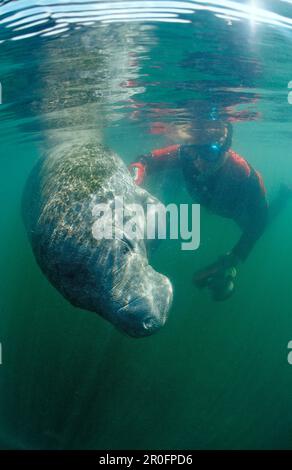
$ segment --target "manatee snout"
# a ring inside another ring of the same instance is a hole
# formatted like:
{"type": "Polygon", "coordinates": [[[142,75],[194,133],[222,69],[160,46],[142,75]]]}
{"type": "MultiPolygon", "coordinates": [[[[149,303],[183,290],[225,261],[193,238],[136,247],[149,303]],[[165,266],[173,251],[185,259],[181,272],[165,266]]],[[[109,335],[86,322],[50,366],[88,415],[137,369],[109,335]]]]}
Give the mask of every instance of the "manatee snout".
{"type": "Polygon", "coordinates": [[[167,277],[154,271],[149,265],[148,267],[151,272],[145,280],[146,284],[140,296],[137,291],[130,301],[116,312],[117,327],[132,337],[142,337],[149,336],[159,331],[165,325],[172,302],[173,292],[171,283],[167,277]]]}

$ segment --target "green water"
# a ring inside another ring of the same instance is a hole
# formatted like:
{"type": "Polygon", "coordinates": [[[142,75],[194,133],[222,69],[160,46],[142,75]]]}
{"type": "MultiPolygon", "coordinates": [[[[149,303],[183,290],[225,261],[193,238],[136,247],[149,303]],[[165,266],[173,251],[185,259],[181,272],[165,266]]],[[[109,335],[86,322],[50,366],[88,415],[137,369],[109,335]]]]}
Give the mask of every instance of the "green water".
{"type": "MultiPolygon", "coordinates": [[[[191,283],[192,273],[232,247],[240,232],[232,222],[202,211],[201,246],[196,252],[182,252],[178,241],[166,241],[152,257],[152,265],[171,279],[174,287],[174,301],[169,320],[163,330],[152,337],[137,340],[124,336],[98,316],[72,307],[49,283],[36,265],[21,219],[21,195],[27,177],[38,157],[46,127],[34,122],[35,115],[30,115],[31,95],[42,92],[40,87],[33,93],[28,85],[34,72],[42,75],[42,66],[47,46],[51,52],[59,46],[57,39],[28,59],[20,44],[7,47],[3,67],[4,78],[13,80],[8,86],[11,103],[0,123],[2,139],[0,185],[1,203],[0,222],[0,341],[2,345],[0,408],[0,449],[292,449],[292,367],[288,363],[288,342],[292,339],[291,238],[292,200],[268,229],[240,270],[235,295],[226,302],[214,303],[205,292],[196,291],[191,283]],[[24,85],[12,99],[12,88],[15,83],[24,85]]],[[[262,173],[271,200],[282,181],[292,181],[291,134],[292,107],[287,104],[287,84],[291,76],[290,39],[275,32],[272,45],[269,32],[261,30],[259,38],[253,40],[261,70],[248,92],[257,94],[257,101],[246,104],[241,94],[243,106],[261,114],[257,119],[238,120],[234,125],[234,149],[243,155],[262,173]]],[[[177,66],[174,70],[168,98],[165,88],[149,85],[137,97],[144,102],[144,114],[132,122],[128,108],[121,120],[107,123],[106,140],[128,163],[141,152],[167,143],[167,137],[148,133],[152,110],[147,114],[147,103],[177,107],[181,120],[177,99],[194,100],[190,87],[180,88],[179,97],[174,91],[177,84],[194,82],[206,76],[206,71],[190,77],[192,70],[177,66]]],[[[176,58],[164,44],[172,44],[173,26],[161,26],[156,33],[161,42],[148,55],[153,63],[164,65],[179,62],[184,55],[184,28],[177,30],[182,42],[178,47],[176,58]]],[[[149,187],[166,202],[190,202],[180,175],[171,175],[168,183],[161,185],[149,181],[149,187]]],[[[167,71],[153,68],[155,77],[149,76],[146,81],[168,81],[167,71]]],[[[139,73],[142,82],[143,72],[151,73],[151,66],[144,64],[139,73]]],[[[204,42],[189,47],[204,50],[204,42]]],[[[228,61],[227,49],[218,60],[228,61]]],[[[57,67],[51,74],[57,79],[59,71],[57,67]]]]}

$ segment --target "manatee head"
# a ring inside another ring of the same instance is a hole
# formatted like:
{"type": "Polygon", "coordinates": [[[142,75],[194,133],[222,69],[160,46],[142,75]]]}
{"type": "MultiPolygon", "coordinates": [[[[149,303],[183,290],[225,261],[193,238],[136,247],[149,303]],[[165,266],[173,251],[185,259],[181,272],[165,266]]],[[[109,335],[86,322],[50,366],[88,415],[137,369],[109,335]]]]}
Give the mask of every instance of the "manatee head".
{"type": "MultiPolygon", "coordinates": [[[[122,224],[115,221],[112,226],[114,234],[114,238],[100,240],[98,250],[98,276],[100,284],[100,291],[106,293],[102,302],[103,315],[121,330],[132,336],[138,337],[151,335],[158,330],[165,324],[172,301],[172,286],[168,278],[154,270],[148,260],[145,236],[145,204],[151,204],[152,209],[158,201],[151,196],[145,191],[137,188],[135,195],[135,202],[137,211],[134,220],[129,217],[129,207],[126,202],[123,207],[122,224]],[[130,230],[135,226],[135,234],[130,230]]],[[[111,211],[110,224],[116,219],[111,211]]],[[[97,220],[95,227],[100,228],[100,220],[97,220]]],[[[133,204],[130,209],[133,211],[133,204]]]]}
{"type": "Polygon", "coordinates": [[[130,335],[139,337],[151,335],[163,326],[166,322],[172,299],[172,286],[167,277],[155,271],[149,264],[146,257],[138,244],[121,240],[103,241],[99,255],[98,276],[100,280],[100,287],[102,292],[106,293],[102,303],[103,315],[120,329],[130,335]]]}

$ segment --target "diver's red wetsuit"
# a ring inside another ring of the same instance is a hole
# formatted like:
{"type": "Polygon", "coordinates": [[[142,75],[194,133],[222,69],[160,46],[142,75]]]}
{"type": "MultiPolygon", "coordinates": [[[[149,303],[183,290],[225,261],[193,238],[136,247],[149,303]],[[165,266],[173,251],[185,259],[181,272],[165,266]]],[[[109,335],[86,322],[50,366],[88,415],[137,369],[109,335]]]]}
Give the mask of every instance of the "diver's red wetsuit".
{"type": "Polygon", "coordinates": [[[211,175],[206,175],[199,172],[193,163],[194,157],[192,146],[186,145],[175,145],[155,150],[150,154],[142,156],[138,162],[131,165],[138,167],[138,176],[136,180],[137,184],[142,184],[145,173],[151,173],[163,168],[182,167],[188,190],[195,201],[218,215],[232,219],[239,225],[243,232],[240,239],[231,252],[241,261],[244,261],[250,252],[254,244],[264,231],[268,217],[268,207],[266,197],[266,193],[262,179],[259,173],[253,169],[249,163],[232,150],[228,150],[229,156],[220,168],[211,175]]]}

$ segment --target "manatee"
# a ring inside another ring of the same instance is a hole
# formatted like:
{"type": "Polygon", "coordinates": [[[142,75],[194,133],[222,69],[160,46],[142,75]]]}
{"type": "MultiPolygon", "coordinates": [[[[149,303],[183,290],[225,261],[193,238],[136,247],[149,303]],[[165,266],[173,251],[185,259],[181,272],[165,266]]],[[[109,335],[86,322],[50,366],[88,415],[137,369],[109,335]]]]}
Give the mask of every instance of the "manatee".
{"type": "Polygon", "coordinates": [[[154,270],[148,262],[146,240],[142,239],[132,240],[121,229],[117,238],[97,240],[93,235],[92,227],[97,221],[94,215],[94,207],[100,203],[112,204],[115,197],[123,197],[124,205],[136,203],[144,205],[154,200],[148,193],[135,185],[125,164],[117,154],[106,147],[97,139],[91,138],[80,140],[71,139],[70,143],[59,144],[48,150],[48,154],[39,159],[28,178],[23,197],[23,213],[25,225],[36,260],[42,271],[51,283],[73,306],[99,314],[123,332],[133,337],[144,337],[152,334],[161,328],[166,322],[172,302],[172,287],[168,278],[154,270]]]}

